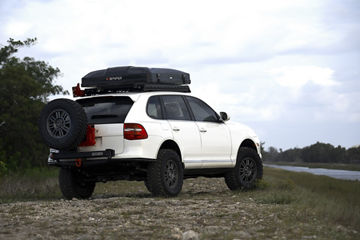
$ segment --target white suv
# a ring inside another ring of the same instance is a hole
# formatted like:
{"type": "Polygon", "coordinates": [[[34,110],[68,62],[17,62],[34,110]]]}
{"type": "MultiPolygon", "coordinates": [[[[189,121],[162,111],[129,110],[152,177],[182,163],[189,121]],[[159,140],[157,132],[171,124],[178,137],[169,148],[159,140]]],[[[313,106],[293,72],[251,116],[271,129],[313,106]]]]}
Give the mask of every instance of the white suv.
{"type": "MultiPolygon", "coordinates": [[[[107,91],[92,93],[75,101],[67,99],[57,99],[50,102],[45,106],[40,117],[40,131],[45,141],[52,149],[47,164],[61,167],[59,177],[59,184],[65,199],[80,198],[88,198],[92,195],[96,182],[114,180],[133,180],[144,181],[147,188],[153,195],[176,196],[182,189],[183,179],[200,176],[211,177],[224,177],[228,187],[232,190],[254,188],[257,179],[262,177],[262,165],[259,140],[255,133],[248,127],[238,123],[230,122],[226,113],[222,112],[218,115],[214,110],[203,101],[187,93],[174,89],[170,91],[155,90],[134,92],[130,91],[123,92],[107,91]]],[[[79,86],[73,90],[81,93],[79,86]]]]}

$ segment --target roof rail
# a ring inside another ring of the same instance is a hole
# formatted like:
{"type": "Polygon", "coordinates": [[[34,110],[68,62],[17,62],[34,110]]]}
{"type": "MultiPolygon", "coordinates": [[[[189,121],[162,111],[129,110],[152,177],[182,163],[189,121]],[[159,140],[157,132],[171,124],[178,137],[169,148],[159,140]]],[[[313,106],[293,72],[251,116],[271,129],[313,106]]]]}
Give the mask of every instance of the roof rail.
{"type": "Polygon", "coordinates": [[[178,92],[189,93],[191,92],[189,86],[185,85],[180,85],[158,84],[148,84],[140,83],[142,84],[137,83],[139,84],[131,84],[111,87],[103,88],[86,88],[82,90],[79,85],[79,84],[76,86],[72,88],[73,92],[73,96],[76,97],[90,96],[102,94],[122,93],[127,92],[144,92],[163,91],[178,92]]]}

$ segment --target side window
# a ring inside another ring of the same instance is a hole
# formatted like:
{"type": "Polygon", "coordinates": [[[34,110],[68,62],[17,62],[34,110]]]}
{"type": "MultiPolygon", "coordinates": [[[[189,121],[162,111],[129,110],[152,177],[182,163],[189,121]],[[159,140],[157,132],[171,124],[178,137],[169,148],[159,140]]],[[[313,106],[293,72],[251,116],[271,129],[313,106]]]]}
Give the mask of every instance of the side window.
{"type": "Polygon", "coordinates": [[[147,113],[151,118],[158,119],[163,119],[162,111],[160,101],[160,97],[158,96],[153,96],[149,98],[147,105],[147,113]]]}
{"type": "Polygon", "coordinates": [[[183,96],[162,96],[164,106],[166,114],[167,119],[172,120],[191,120],[190,115],[187,108],[183,98],[181,97],[183,96]]]}
{"type": "Polygon", "coordinates": [[[211,109],[208,105],[199,99],[192,97],[188,97],[189,96],[186,97],[193,113],[196,121],[216,122],[219,122],[219,118],[215,111],[211,109]]]}

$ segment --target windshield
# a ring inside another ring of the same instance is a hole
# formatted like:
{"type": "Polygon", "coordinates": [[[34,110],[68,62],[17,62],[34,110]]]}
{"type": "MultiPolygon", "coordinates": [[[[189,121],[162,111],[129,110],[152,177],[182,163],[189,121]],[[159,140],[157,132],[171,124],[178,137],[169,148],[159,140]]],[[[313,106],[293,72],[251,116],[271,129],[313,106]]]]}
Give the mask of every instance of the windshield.
{"type": "Polygon", "coordinates": [[[90,124],[97,124],[120,123],[124,123],[126,117],[129,111],[133,104],[133,101],[128,97],[112,97],[98,97],[94,98],[82,99],[77,100],[83,107],[87,116],[88,122],[90,124]]]}

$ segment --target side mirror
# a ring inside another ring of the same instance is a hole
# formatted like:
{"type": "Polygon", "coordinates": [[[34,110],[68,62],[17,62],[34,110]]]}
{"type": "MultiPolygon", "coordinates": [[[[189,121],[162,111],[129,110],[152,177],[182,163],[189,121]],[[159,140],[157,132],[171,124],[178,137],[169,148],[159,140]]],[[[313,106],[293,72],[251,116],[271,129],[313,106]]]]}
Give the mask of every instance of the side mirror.
{"type": "Polygon", "coordinates": [[[226,112],[220,112],[220,117],[222,121],[228,121],[230,118],[226,112]]]}

